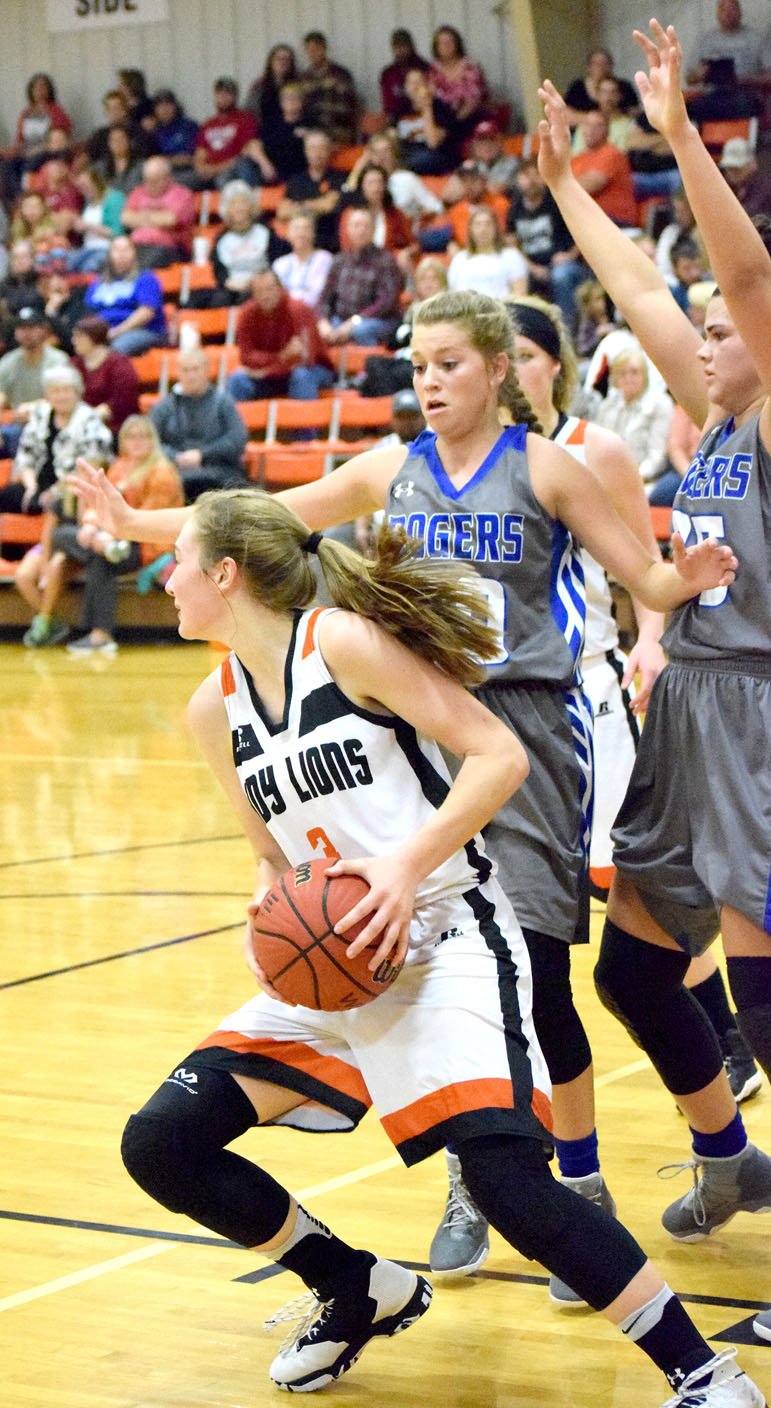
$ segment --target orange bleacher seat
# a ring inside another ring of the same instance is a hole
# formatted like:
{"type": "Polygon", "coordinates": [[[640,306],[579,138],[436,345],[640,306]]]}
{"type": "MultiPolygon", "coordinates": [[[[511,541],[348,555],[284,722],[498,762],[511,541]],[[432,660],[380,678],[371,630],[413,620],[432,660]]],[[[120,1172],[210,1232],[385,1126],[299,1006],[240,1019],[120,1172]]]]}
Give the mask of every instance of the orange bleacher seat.
{"type": "Polygon", "coordinates": [[[284,184],[269,186],[263,186],[259,188],[259,207],[261,212],[271,213],[276,211],[284,197],[286,188],[284,184]]]}
{"type": "Polygon", "coordinates": [[[218,308],[202,309],[179,308],[177,318],[177,333],[179,338],[183,324],[193,325],[197,330],[202,340],[209,340],[213,342],[224,342],[229,345],[235,341],[236,306],[218,308]]]}
{"type": "Polygon", "coordinates": [[[257,432],[261,432],[261,439],[265,438],[267,432],[271,410],[271,401],[267,399],[237,402],[237,409],[252,439],[257,432]]]}
{"type": "Polygon", "coordinates": [[[524,156],[525,143],[527,139],[527,134],[523,133],[505,135],[502,140],[503,149],[509,155],[520,157],[524,156]]]}
{"type": "Polygon", "coordinates": [[[182,287],[183,271],[186,266],[181,262],[153,271],[158,279],[165,297],[172,299],[178,299],[182,287]]]}
{"type": "Polygon", "coordinates": [[[363,144],[340,146],[332,153],[329,164],[334,169],[349,173],[363,154],[364,150],[363,144]]]}
{"type": "Polygon", "coordinates": [[[261,473],[259,482],[267,490],[277,490],[311,482],[323,476],[330,462],[326,451],[318,449],[308,449],[268,446],[262,447],[261,473]]]}
{"type": "Polygon", "coordinates": [[[216,280],[211,265],[208,261],[204,264],[189,263],[183,266],[182,283],[178,302],[182,305],[187,305],[190,293],[195,290],[216,288],[216,280]]]}
{"type": "Polygon", "coordinates": [[[145,352],[130,359],[138,377],[141,386],[146,388],[157,389],[163,370],[167,348],[152,348],[145,352]]]}
{"type": "Polygon", "coordinates": [[[0,545],[10,544],[33,545],[40,541],[44,519],[44,514],[37,515],[18,513],[0,513],[0,545]]]}
{"type": "Polygon", "coordinates": [[[705,146],[715,155],[719,157],[726,142],[733,138],[740,137],[748,141],[753,148],[757,145],[758,123],[757,118],[753,117],[707,121],[700,125],[700,134],[705,146]]]}
{"type": "Polygon", "coordinates": [[[14,459],[5,458],[0,460],[0,487],[5,487],[11,481],[14,459]]]}
{"type": "Polygon", "coordinates": [[[311,430],[323,433],[321,438],[328,437],[335,405],[331,399],[317,400],[301,400],[285,397],[271,400],[265,440],[272,443],[283,433],[291,434],[298,430],[311,430]]]}
{"type": "Polygon", "coordinates": [[[356,452],[367,447],[391,429],[392,413],[392,396],[372,397],[352,396],[338,399],[334,404],[334,409],[330,430],[330,440],[333,444],[336,452],[356,452]],[[361,431],[370,431],[369,436],[362,436],[361,431]],[[346,436],[345,431],[354,432],[346,436]]]}
{"type": "Polygon", "coordinates": [[[160,398],[160,393],[156,391],[154,392],[145,392],[140,394],[139,399],[139,407],[141,415],[148,415],[153,405],[155,405],[160,398]]]}
{"type": "Polygon", "coordinates": [[[668,544],[671,538],[672,530],[672,510],[670,506],[661,506],[649,505],[652,530],[657,541],[662,544],[668,544]]]}
{"type": "Polygon", "coordinates": [[[362,346],[353,342],[327,348],[328,356],[337,370],[338,380],[342,381],[347,376],[356,376],[365,370],[366,359],[370,356],[393,356],[391,350],[384,345],[362,346]]]}

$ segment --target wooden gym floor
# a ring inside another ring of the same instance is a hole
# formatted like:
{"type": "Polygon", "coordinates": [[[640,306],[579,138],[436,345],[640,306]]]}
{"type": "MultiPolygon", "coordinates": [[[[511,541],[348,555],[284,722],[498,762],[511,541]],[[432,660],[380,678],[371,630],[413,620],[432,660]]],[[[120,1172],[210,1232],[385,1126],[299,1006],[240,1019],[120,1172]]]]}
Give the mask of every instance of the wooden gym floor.
{"type": "MultiPolygon", "coordinates": [[[[252,983],[239,955],[241,919],[251,883],[250,857],[226,805],[188,740],[183,710],[195,685],[220,657],[202,646],[126,646],[114,660],[73,661],[61,650],[29,652],[16,642],[1,644],[3,789],[0,864],[0,976],[3,1033],[0,1309],[0,1408],[239,1408],[278,1400],[266,1373],[279,1341],[261,1328],[266,1316],[302,1289],[296,1281],[152,1203],[123,1172],[118,1149],[124,1120],[217,1020],[242,1002],[252,983]]],[[[597,1315],[558,1312],[547,1300],[544,1273],[496,1239],[483,1273],[456,1286],[437,1286],[431,1313],[406,1335],[373,1345],[348,1377],[320,1395],[319,1404],[411,1408],[626,1408],[660,1404],[670,1393],[657,1371],[597,1315]]],[[[580,950],[575,964],[577,992],[592,1035],[598,1080],[598,1119],[605,1172],[623,1218],[661,1267],[715,1347],[738,1342],[743,1365],[771,1394],[771,1348],[754,1342],[749,1326],[754,1308],[771,1301],[771,1216],[741,1217],[707,1242],[691,1246],[672,1243],[659,1224],[661,1209],[689,1187],[689,1172],[668,1183],[656,1178],[659,1166],[688,1158],[687,1128],[639,1052],[596,1001],[591,982],[592,950],[580,950]]],[[[323,1138],[276,1130],[249,1133],[240,1144],[348,1239],[421,1267],[447,1192],[441,1158],[407,1172],[371,1114],[356,1134],[323,1138]]],[[[767,1089],[743,1107],[751,1138],[771,1148],[771,1093],[767,1089]]]]}

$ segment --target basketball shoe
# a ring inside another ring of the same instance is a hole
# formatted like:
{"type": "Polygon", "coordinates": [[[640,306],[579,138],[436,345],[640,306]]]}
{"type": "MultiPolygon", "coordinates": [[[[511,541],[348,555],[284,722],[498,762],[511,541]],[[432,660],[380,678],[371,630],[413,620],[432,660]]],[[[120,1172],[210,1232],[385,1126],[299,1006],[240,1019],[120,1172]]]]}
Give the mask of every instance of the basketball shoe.
{"type": "MultiPolygon", "coordinates": [[[[606,1185],[600,1172],[596,1172],[578,1179],[561,1178],[562,1184],[586,1199],[600,1206],[613,1218],[616,1214],[616,1204],[606,1185]]],[[[579,1308],[586,1306],[586,1302],[563,1281],[552,1274],[549,1281],[549,1299],[559,1306],[579,1308]]]]}
{"type": "Polygon", "coordinates": [[[661,1408],[765,1408],[765,1399],[763,1393],[733,1361],[736,1350],[730,1349],[719,1354],[690,1374],[684,1381],[675,1396],[667,1400],[661,1408]]]}
{"type": "Polygon", "coordinates": [[[753,1058],[751,1052],[738,1028],[731,1028],[725,1034],[720,1043],[726,1071],[734,1098],[738,1104],[754,1095],[762,1086],[762,1075],[753,1058]]]}
{"type": "Polygon", "coordinates": [[[461,1276],[473,1274],[485,1261],[489,1253],[489,1238],[488,1223],[472,1198],[463,1180],[458,1155],[446,1152],[449,1181],[449,1191],[443,1218],[432,1240],[429,1253],[429,1265],[433,1274],[449,1276],[461,1276]]]}
{"type": "Polygon", "coordinates": [[[666,1208],[662,1216],[662,1223],[666,1231],[676,1240],[692,1242],[705,1238],[740,1212],[758,1213],[771,1210],[771,1159],[751,1143],[738,1154],[724,1158],[694,1156],[691,1162],[666,1166],[658,1171],[661,1176],[672,1176],[676,1172],[689,1168],[693,1171],[694,1185],[690,1191],[666,1208]]]}
{"type": "Polygon", "coordinates": [[[753,1331],[759,1338],[767,1342],[771,1342],[771,1309],[758,1313],[753,1322],[753,1331]]]}
{"type": "Polygon", "coordinates": [[[270,1378],[277,1387],[296,1392],[310,1392],[324,1387],[350,1370],[372,1338],[392,1336],[408,1328],[426,1312],[432,1299],[432,1289],[428,1281],[396,1263],[369,1254],[371,1263],[362,1282],[357,1277],[344,1294],[322,1301],[312,1292],[289,1303],[266,1322],[266,1329],[289,1320],[297,1322],[270,1366],[270,1378]]]}

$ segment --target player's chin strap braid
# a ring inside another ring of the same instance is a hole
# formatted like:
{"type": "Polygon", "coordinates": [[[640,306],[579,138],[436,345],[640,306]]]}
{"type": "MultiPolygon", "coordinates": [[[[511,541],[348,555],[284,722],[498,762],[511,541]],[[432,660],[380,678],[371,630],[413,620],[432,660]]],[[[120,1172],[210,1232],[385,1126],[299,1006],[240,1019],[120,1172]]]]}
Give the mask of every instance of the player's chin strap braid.
{"type": "Polygon", "coordinates": [[[323,538],[323,533],[313,531],[307,538],[301,546],[302,551],[311,554],[316,554],[319,546],[323,538]]]}

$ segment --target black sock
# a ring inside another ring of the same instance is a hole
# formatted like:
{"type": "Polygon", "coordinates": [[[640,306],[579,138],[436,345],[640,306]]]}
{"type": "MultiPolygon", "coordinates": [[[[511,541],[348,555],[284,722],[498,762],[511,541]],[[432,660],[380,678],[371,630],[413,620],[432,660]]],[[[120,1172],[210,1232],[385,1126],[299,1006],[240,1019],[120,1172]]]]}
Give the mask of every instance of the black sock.
{"type": "Polygon", "coordinates": [[[736,1016],[731,1011],[722,974],[717,970],[706,979],[690,989],[692,996],[697,1000],[709,1019],[722,1045],[727,1032],[737,1026],[736,1016]]]}
{"type": "Polygon", "coordinates": [[[625,1335],[638,1345],[662,1371],[673,1388],[677,1388],[696,1370],[709,1362],[714,1356],[708,1344],[699,1333],[684,1308],[666,1284],[652,1299],[620,1322],[619,1327],[625,1335]]]}
{"type": "Polygon", "coordinates": [[[321,1222],[310,1215],[303,1207],[299,1205],[296,1227],[288,1239],[267,1255],[296,1274],[322,1301],[327,1300],[340,1291],[342,1282],[346,1291],[356,1291],[356,1299],[359,1303],[361,1294],[368,1294],[370,1268],[376,1259],[371,1253],[353,1248],[338,1238],[321,1222]]]}

